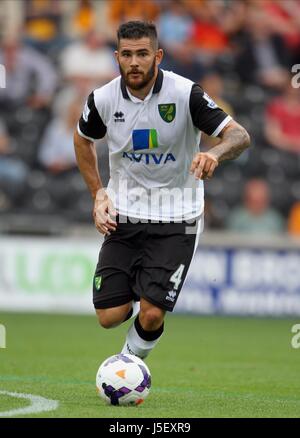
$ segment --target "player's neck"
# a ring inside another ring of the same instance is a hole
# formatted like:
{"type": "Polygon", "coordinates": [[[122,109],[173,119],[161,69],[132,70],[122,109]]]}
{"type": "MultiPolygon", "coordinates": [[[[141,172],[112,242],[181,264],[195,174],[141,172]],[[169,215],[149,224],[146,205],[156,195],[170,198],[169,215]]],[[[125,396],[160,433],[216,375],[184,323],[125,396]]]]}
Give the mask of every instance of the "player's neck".
{"type": "Polygon", "coordinates": [[[127,86],[128,89],[131,94],[135,97],[141,100],[144,100],[149,93],[155,82],[158,74],[158,68],[154,76],[150,82],[143,88],[139,90],[134,90],[127,86]]]}

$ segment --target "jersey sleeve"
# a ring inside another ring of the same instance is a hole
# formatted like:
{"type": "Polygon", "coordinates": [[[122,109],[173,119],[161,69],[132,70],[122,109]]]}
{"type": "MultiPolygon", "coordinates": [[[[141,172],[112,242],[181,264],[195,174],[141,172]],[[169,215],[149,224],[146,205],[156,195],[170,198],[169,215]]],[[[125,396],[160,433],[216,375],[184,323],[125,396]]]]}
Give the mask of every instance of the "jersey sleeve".
{"type": "Polygon", "coordinates": [[[233,119],[220,108],[217,105],[203,90],[198,84],[194,84],[191,91],[189,104],[190,112],[194,126],[205,133],[210,136],[216,137],[229,122],[233,119]]]}
{"type": "Polygon", "coordinates": [[[103,138],[105,136],[107,129],[95,105],[94,94],[93,91],[89,96],[86,102],[81,116],[78,123],[77,130],[80,136],[92,141],[103,138]]]}

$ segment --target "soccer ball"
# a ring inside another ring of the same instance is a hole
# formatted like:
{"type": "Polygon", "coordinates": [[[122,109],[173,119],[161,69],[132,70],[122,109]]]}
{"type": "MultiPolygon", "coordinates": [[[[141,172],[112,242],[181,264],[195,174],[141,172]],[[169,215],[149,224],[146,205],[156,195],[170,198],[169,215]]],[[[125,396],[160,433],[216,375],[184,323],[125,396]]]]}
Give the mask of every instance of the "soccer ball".
{"type": "Polygon", "coordinates": [[[106,403],[114,405],[137,405],[143,402],[149,393],[151,385],[151,375],[149,369],[142,359],[130,354],[117,354],[106,359],[99,367],[96,377],[96,385],[98,394],[106,403]]]}

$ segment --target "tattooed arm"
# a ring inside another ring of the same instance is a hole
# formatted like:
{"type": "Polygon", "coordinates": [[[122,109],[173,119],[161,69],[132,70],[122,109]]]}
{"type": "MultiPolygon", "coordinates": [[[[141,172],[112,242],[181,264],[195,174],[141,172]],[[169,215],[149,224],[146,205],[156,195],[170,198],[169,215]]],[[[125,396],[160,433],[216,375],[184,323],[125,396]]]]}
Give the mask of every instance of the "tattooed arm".
{"type": "Polygon", "coordinates": [[[231,160],[237,158],[244,150],[250,146],[250,137],[246,130],[240,125],[236,122],[232,120],[225,127],[221,132],[219,136],[222,140],[218,145],[212,148],[209,152],[211,154],[217,159],[219,163],[226,160],[231,160]]]}
{"type": "Polygon", "coordinates": [[[202,179],[211,178],[218,164],[226,160],[231,160],[237,158],[244,150],[250,146],[250,139],[249,135],[245,129],[235,121],[231,120],[224,128],[219,135],[222,140],[219,144],[215,146],[206,153],[198,153],[194,158],[190,169],[190,173],[194,173],[196,179],[202,179]]]}

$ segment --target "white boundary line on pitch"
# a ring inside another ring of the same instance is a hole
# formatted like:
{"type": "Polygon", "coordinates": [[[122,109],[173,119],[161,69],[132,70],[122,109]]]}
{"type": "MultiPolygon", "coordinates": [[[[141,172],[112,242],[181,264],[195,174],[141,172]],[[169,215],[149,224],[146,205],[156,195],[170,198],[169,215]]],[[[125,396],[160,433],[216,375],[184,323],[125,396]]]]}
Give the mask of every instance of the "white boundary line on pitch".
{"type": "Polygon", "coordinates": [[[46,411],[50,411],[55,410],[59,407],[59,402],[55,400],[47,399],[43,397],[30,394],[26,394],[14,392],[4,391],[0,391],[0,395],[6,395],[11,397],[29,400],[31,403],[30,405],[23,408],[14,409],[6,411],[0,411],[0,417],[10,417],[18,415],[37,414],[46,411]]]}

